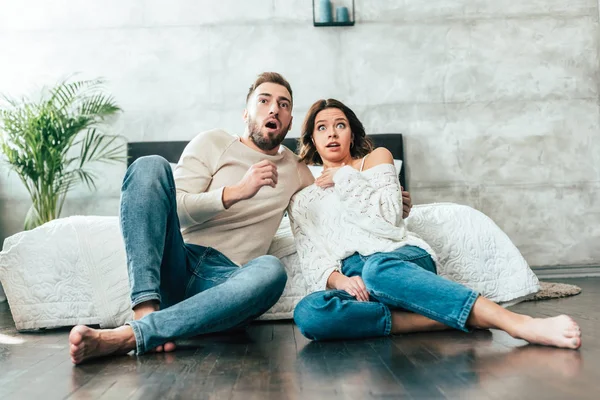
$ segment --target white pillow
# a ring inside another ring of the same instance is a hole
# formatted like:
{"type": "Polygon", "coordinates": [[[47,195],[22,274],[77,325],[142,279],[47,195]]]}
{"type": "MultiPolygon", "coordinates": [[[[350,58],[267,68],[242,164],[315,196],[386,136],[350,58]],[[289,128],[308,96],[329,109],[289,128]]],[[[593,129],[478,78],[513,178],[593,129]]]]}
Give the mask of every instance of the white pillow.
{"type": "MultiPolygon", "coordinates": [[[[323,166],[319,165],[308,165],[309,168],[315,179],[319,177],[321,175],[323,168],[323,166]]],[[[397,174],[399,174],[402,167],[403,160],[394,159],[394,164],[397,174]]]]}
{"type": "Polygon", "coordinates": [[[403,161],[402,160],[394,159],[394,164],[396,171],[396,172],[399,176],[401,170],[403,161]]]}
{"type": "Polygon", "coordinates": [[[428,243],[437,255],[439,268],[438,274],[476,290],[485,297],[504,306],[516,304],[539,291],[539,281],[519,251],[504,232],[486,215],[468,206],[449,203],[436,203],[438,204],[417,205],[412,208],[410,216],[406,219],[407,229],[411,232],[415,233],[428,243]]]}

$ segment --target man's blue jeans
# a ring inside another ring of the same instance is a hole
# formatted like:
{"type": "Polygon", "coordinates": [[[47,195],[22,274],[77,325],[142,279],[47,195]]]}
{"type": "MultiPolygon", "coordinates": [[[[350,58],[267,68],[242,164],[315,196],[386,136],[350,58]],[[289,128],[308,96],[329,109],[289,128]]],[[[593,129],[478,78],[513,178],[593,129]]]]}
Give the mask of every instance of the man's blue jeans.
{"type": "Polygon", "coordinates": [[[404,246],[392,252],[378,253],[368,256],[363,256],[357,253],[343,260],[341,272],[348,277],[361,276],[370,295],[370,302],[360,302],[343,290],[329,290],[312,293],[300,301],[294,310],[294,319],[300,330],[307,338],[314,340],[346,339],[385,336],[390,334],[392,326],[391,310],[402,310],[417,313],[457,329],[467,331],[465,325],[478,294],[465,286],[436,275],[435,263],[426,251],[414,246],[404,246]]]}
{"type": "Polygon", "coordinates": [[[125,245],[131,291],[132,308],[145,301],[157,301],[160,305],[160,310],[149,314],[139,320],[128,322],[134,332],[137,344],[136,353],[141,354],[174,339],[227,330],[243,325],[263,314],[275,304],[283,292],[287,279],[286,272],[280,260],[272,256],[263,256],[253,260],[240,268],[216,249],[184,243],[181,233],[177,212],[175,185],[171,167],[165,159],[157,156],[148,156],[136,160],[127,171],[122,186],[120,214],[121,229],[125,245]]]}

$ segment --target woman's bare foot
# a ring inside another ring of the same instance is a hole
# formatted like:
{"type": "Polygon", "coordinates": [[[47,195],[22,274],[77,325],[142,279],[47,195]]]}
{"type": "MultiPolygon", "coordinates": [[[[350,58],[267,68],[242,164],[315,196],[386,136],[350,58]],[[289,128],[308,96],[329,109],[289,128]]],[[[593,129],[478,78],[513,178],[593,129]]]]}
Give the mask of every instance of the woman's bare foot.
{"type": "MultiPolygon", "coordinates": [[[[134,320],[138,320],[151,313],[160,309],[159,304],[155,301],[149,301],[138,304],[134,309],[134,320]]],[[[176,347],[174,342],[168,342],[163,345],[158,346],[153,350],[156,352],[162,352],[164,348],[164,352],[170,352],[174,351],[176,347]]]]}
{"type": "Polygon", "coordinates": [[[515,327],[513,336],[517,338],[526,340],[530,343],[562,348],[577,349],[581,346],[581,330],[577,323],[571,318],[565,315],[548,318],[528,318],[515,327]]]}
{"type": "Polygon", "coordinates": [[[103,356],[125,354],[136,348],[135,337],[132,328],[126,325],[115,329],[99,330],[94,329],[81,325],[77,325],[71,331],[69,337],[71,361],[75,364],[79,364],[86,360],[103,356]]]}

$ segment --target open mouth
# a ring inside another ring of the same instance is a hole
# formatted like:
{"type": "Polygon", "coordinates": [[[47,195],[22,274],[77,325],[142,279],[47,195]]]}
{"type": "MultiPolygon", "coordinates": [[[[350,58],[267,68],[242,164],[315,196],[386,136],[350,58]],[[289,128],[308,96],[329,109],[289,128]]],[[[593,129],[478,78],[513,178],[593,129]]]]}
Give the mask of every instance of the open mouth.
{"type": "Polygon", "coordinates": [[[276,129],[278,128],[278,124],[274,121],[270,121],[266,123],[265,126],[266,127],[270,129],[276,129]]]}
{"type": "Polygon", "coordinates": [[[342,146],[338,143],[334,142],[329,144],[325,147],[330,148],[336,148],[342,146]]]}

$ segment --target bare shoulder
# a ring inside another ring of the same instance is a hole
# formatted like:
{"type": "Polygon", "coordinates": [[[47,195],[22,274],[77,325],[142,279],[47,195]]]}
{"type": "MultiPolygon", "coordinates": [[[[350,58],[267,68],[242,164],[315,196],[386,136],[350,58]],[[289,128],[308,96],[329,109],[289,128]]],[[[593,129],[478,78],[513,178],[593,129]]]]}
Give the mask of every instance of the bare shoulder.
{"type": "Polygon", "coordinates": [[[387,148],[383,147],[378,147],[371,152],[367,157],[365,161],[365,170],[381,164],[393,164],[393,156],[391,152],[387,148]]]}

